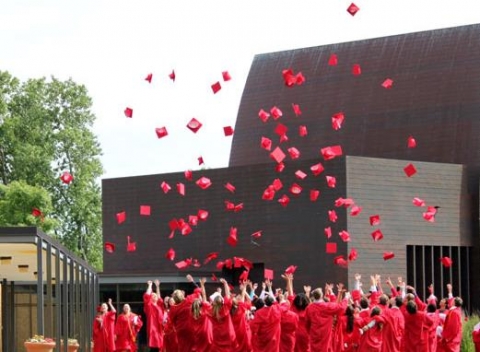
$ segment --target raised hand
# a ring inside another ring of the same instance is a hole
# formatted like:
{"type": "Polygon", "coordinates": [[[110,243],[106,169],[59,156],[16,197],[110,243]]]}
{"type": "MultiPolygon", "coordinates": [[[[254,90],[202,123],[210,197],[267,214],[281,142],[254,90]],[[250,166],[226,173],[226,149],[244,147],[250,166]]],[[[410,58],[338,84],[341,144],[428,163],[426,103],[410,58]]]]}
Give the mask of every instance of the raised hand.
{"type": "Polygon", "coordinates": [[[188,274],[187,273],[186,278],[188,282],[193,282],[194,281],[192,275],[188,274]]]}
{"type": "Polygon", "coordinates": [[[155,284],[158,288],[160,286],[160,282],[158,279],[154,281],[155,284]]]}

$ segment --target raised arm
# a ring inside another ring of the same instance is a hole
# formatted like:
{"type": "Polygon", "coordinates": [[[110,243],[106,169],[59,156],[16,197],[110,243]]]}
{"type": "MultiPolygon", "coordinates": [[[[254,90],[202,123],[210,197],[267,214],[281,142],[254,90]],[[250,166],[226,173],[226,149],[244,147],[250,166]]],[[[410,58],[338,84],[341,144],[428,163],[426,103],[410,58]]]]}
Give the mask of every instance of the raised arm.
{"type": "Polygon", "coordinates": [[[206,294],[205,286],[206,278],[201,278],[200,281],[200,285],[202,298],[203,302],[205,302],[207,301],[206,294]]]}
{"type": "Polygon", "coordinates": [[[152,286],[153,282],[150,280],[148,281],[147,282],[147,288],[145,293],[148,295],[151,295],[152,293],[152,286]]]}
{"type": "Polygon", "coordinates": [[[112,299],[110,297],[107,302],[108,305],[110,309],[113,313],[116,313],[116,310],[112,303],[112,299]]]}
{"type": "Polygon", "coordinates": [[[156,281],[155,279],[156,293],[159,299],[161,298],[160,283],[161,282],[157,279],[156,281]]]}
{"type": "Polygon", "coordinates": [[[230,288],[227,281],[226,280],[222,278],[221,280],[220,278],[220,282],[222,283],[224,287],[225,297],[231,298],[230,297],[231,295],[230,288]]]}
{"type": "Polygon", "coordinates": [[[197,288],[199,288],[198,284],[195,282],[192,276],[193,275],[187,274],[186,277],[187,281],[191,283],[197,288]]]}

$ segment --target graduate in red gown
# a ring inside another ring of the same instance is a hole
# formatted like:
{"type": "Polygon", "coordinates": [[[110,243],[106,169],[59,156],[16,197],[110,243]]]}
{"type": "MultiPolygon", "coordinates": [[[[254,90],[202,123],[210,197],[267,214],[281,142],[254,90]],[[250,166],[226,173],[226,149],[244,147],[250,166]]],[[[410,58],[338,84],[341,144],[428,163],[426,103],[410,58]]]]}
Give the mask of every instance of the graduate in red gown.
{"type": "MultiPolygon", "coordinates": [[[[317,352],[330,351],[333,332],[333,327],[334,317],[337,316],[342,315],[347,306],[347,301],[343,299],[342,303],[334,302],[326,302],[324,299],[322,290],[318,288],[311,292],[315,301],[306,308],[306,327],[309,334],[311,350],[317,352]]],[[[339,299],[341,299],[343,285],[339,285],[339,299]]],[[[325,293],[330,296],[330,291],[325,293]]]]}
{"type": "Polygon", "coordinates": [[[170,307],[169,316],[172,326],[176,334],[178,345],[178,352],[191,352],[195,343],[191,323],[191,307],[194,299],[198,297],[197,295],[190,295],[185,298],[185,293],[181,290],[175,290],[172,295],[175,304],[170,307]]]}
{"type": "Polygon", "coordinates": [[[426,331],[427,338],[428,342],[428,346],[427,352],[437,352],[437,330],[440,323],[440,319],[439,315],[436,310],[437,310],[436,301],[434,300],[428,304],[427,309],[427,315],[431,317],[433,321],[433,323],[426,331]]]}
{"type": "Polygon", "coordinates": [[[153,293],[152,286],[152,281],[147,281],[147,289],[143,296],[144,306],[144,311],[146,315],[147,323],[147,332],[148,346],[151,352],[160,352],[163,347],[164,332],[163,329],[164,305],[160,292],[160,283],[158,279],[155,281],[156,293],[153,293]]]}
{"type": "Polygon", "coordinates": [[[244,282],[240,284],[240,293],[234,298],[232,302],[231,315],[233,325],[236,335],[237,346],[234,352],[247,352],[251,351],[251,331],[249,323],[247,319],[247,314],[251,308],[251,304],[250,299],[246,291],[247,285],[251,285],[251,282],[244,282]]]}
{"type": "Polygon", "coordinates": [[[280,348],[280,352],[295,352],[296,332],[297,328],[299,319],[298,315],[291,311],[290,306],[290,302],[285,299],[283,293],[280,297],[280,302],[279,304],[281,312],[281,327],[280,348]]]}
{"type": "Polygon", "coordinates": [[[119,315],[115,327],[116,343],[116,352],[133,352],[137,351],[137,344],[136,346],[137,335],[141,328],[143,324],[141,317],[136,314],[131,312],[131,308],[127,303],[123,307],[123,312],[119,315]]]}
{"type": "Polygon", "coordinates": [[[305,293],[300,293],[295,296],[293,289],[293,274],[285,274],[281,276],[286,280],[287,298],[291,305],[291,309],[298,317],[298,322],[297,329],[295,333],[295,352],[310,352],[309,335],[306,328],[306,317],[305,313],[307,306],[311,303],[309,298],[311,287],[309,286],[304,286],[305,293]]]}
{"type": "Polygon", "coordinates": [[[194,350],[197,352],[208,352],[211,350],[213,339],[212,325],[208,316],[211,311],[211,305],[207,302],[206,298],[205,285],[206,279],[202,278],[200,281],[201,289],[200,287],[201,296],[195,299],[192,304],[191,314],[190,318],[194,336],[194,350]]]}
{"type": "Polygon", "coordinates": [[[170,297],[166,297],[164,301],[165,305],[164,318],[164,345],[163,352],[178,352],[178,344],[176,332],[170,319],[169,315],[170,307],[175,304],[174,300],[170,297]]]}
{"type": "Polygon", "coordinates": [[[384,317],[385,321],[383,328],[383,333],[382,352],[402,352],[402,341],[404,333],[405,326],[405,322],[404,315],[401,310],[403,304],[403,300],[400,296],[396,296],[393,300],[392,298],[393,303],[391,308],[384,308],[382,312],[382,316],[384,317]]]}
{"type": "Polygon", "coordinates": [[[475,347],[475,352],[480,352],[480,323],[477,323],[474,327],[473,331],[472,332],[472,337],[475,347]]]}
{"type": "Polygon", "coordinates": [[[264,298],[265,306],[256,311],[254,319],[251,321],[252,337],[252,352],[279,352],[280,345],[281,319],[281,310],[273,297],[269,295],[264,298]]]}
{"type": "Polygon", "coordinates": [[[93,352],[115,352],[115,338],[114,331],[115,325],[116,311],[112,304],[112,300],[108,298],[108,305],[105,303],[101,304],[97,309],[97,314],[95,319],[93,323],[93,339],[94,345],[93,352]],[[110,306],[110,312],[108,309],[110,306]]]}
{"type": "Polygon", "coordinates": [[[362,327],[360,331],[362,335],[360,339],[360,344],[357,352],[381,352],[383,339],[383,334],[382,329],[385,322],[385,318],[381,314],[381,310],[379,306],[374,306],[376,307],[372,308],[370,317],[365,319],[361,318],[362,319],[361,323],[362,327]]]}
{"type": "Polygon", "coordinates": [[[423,330],[430,328],[433,324],[433,320],[425,311],[417,310],[417,303],[413,300],[409,300],[406,305],[406,313],[404,314],[405,322],[404,347],[405,351],[414,352],[423,352],[428,351],[428,340],[423,330]]]}
{"type": "Polygon", "coordinates": [[[353,306],[349,305],[346,309],[344,315],[340,317],[339,323],[340,329],[341,327],[342,347],[337,351],[348,352],[353,352],[357,351],[360,344],[360,320],[358,314],[353,306]]]}
{"type": "Polygon", "coordinates": [[[444,323],[442,335],[442,347],[445,352],[459,352],[462,338],[462,313],[461,309],[463,302],[460,297],[455,297],[454,301],[454,305],[450,308],[448,312],[444,323]]]}
{"type": "Polygon", "coordinates": [[[222,278],[220,281],[223,285],[224,289],[224,296],[223,298],[219,292],[214,293],[211,297],[212,303],[212,308],[209,317],[212,325],[213,337],[212,347],[211,352],[234,352],[237,345],[235,330],[234,330],[230,312],[232,307],[232,300],[229,286],[226,280],[222,278]]]}

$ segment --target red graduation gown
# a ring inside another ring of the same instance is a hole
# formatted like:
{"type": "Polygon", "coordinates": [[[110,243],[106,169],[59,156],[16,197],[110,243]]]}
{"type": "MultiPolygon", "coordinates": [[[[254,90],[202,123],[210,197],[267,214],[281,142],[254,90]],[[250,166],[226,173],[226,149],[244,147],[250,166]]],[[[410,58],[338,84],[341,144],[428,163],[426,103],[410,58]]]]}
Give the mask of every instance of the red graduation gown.
{"type": "Polygon", "coordinates": [[[472,338],[475,345],[475,352],[480,352],[480,330],[472,331],[472,338]]]}
{"type": "Polygon", "coordinates": [[[163,309],[163,301],[160,297],[155,305],[151,299],[152,295],[145,293],[143,297],[144,303],[144,311],[146,315],[147,323],[147,329],[148,347],[161,349],[163,346],[164,333],[163,328],[163,318],[164,314],[163,309]]]}
{"type": "Polygon", "coordinates": [[[295,347],[295,352],[310,352],[310,348],[309,337],[308,332],[306,328],[306,314],[305,310],[302,311],[298,310],[292,303],[291,310],[297,315],[299,319],[296,332],[295,347]]]}
{"type": "Polygon", "coordinates": [[[210,351],[212,345],[213,339],[213,335],[211,322],[208,316],[210,314],[211,308],[210,304],[206,302],[203,302],[201,308],[199,317],[195,319],[192,314],[190,317],[194,336],[194,348],[196,352],[206,352],[210,351]]]}
{"type": "Polygon", "coordinates": [[[232,300],[228,297],[224,297],[224,303],[219,312],[217,317],[213,312],[213,307],[210,315],[209,316],[212,325],[213,337],[212,347],[211,352],[234,352],[236,347],[236,339],[235,330],[234,330],[230,312],[232,305],[232,300]]]}
{"type": "Polygon", "coordinates": [[[462,322],[461,309],[457,307],[449,310],[444,323],[442,337],[442,346],[445,352],[459,352],[462,336],[462,322]]]}
{"type": "Polygon", "coordinates": [[[193,330],[191,326],[191,307],[192,303],[196,296],[195,297],[190,295],[185,299],[181,302],[170,307],[169,316],[172,326],[176,333],[178,345],[178,352],[191,352],[194,342],[193,330]]]}
{"type": "Polygon", "coordinates": [[[428,340],[424,332],[425,327],[428,329],[433,323],[433,319],[427,315],[425,311],[417,311],[417,313],[413,314],[406,312],[404,316],[405,320],[405,324],[404,345],[405,351],[414,352],[424,352],[428,350],[428,340]]]}
{"type": "Polygon", "coordinates": [[[374,320],[376,323],[376,325],[364,332],[360,339],[360,345],[357,352],[380,352],[382,348],[383,336],[383,326],[385,319],[383,316],[378,316],[378,315],[372,318],[365,319],[361,322],[361,326],[365,326],[370,322],[374,320]]]}
{"type": "Polygon", "coordinates": [[[163,351],[166,352],[178,352],[178,345],[177,336],[175,330],[171,321],[168,314],[166,316],[166,321],[164,327],[164,346],[163,351]]]}
{"type": "Polygon", "coordinates": [[[125,314],[120,314],[118,317],[115,328],[116,342],[116,349],[121,351],[126,350],[133,352],[137,351],[136,339],[137,335],[143,324],[141,317],[131,312],[128,316],[125,314]]]}
{"type": "Polygon", "coordinates": [[[239,302],[238,307],[234,314],[232,314],[232,321],[236,335],[237,347],[235,350],[237,352],[247,352],[251,351],[251,331],[250,326],[247,320],[246,313],[250,308],[252,304],[245,302],[239,302]]]}
{"type": "Polygon", "coordinates": [[[279,352],[280,343],[281,321],[281,311],[278,305],[275,304],[269,307],[265,306],[257,311],[254,318],[251,322],[252,336],[252,352],[279,352]]]}
{"type": "Polygon", "coordinates": [[[399,308],[387,308],[382,311],[382,316],[386,319],[383,328],[383,335],[382,352],[402,352],[402,342],[405,326],[404,315],[399,308]]]}
{"type": "Polygon", "coordinates": [[[354,320],[354,324],[352,332],[347,331],[347,321],[348,319],[345,315],[340,317],[340,324],[342,331],[341,336],[342,334],[342,350],[339,351],[348,352],[353,352],[357,351],[360,344],[360,337],[361,337],[359,332],[361,319],[355,315],[354,320]]]}
{"type": "Polygon", "coordinates": [[[114,311],[109,311],[102,315],[97,315],[93,323],[93,339],[94,345],[93,352],[115,352],[115,319],[116,315],[114,311]]]}
{"type": "Polygon", "coordinates": [[[291,311],[289,305],[280,304],[281,312],[281,319],[280,348],[280,352],[295,352],[296,332],[297,328],[299,319],[298,315],[291,311]]]}

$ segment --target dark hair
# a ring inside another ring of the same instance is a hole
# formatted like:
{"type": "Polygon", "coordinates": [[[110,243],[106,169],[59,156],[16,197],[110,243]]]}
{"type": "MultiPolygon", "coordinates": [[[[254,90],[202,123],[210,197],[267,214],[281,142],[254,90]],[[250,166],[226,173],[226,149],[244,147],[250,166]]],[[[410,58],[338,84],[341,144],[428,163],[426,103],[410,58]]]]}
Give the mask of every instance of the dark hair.
{"type": "Polygon", "coordinates": [[[380,296],[379,300],[379,304],[384,305],[382,306],[386,306],[388,302],[388,296],[387,296],[384,294],[380,296]]]}
{"type": "Polygon", "coordinates": [[[369,302],[367,298],[366,297],[362,297],[360,300],[360,307],[363,309],[365,309],[369,307],[369,302]]]}
{"type": "Polygon", "coordinates": [[[436,304],[431,303],[429,304],[428,304],[427,308],[427,312],[430,313],[434,313],[436,310],[437,309],[436,304]]]}
{"type": "Polygon", "coordinates": [[[272,306],[275,301],[275,299],[269,295],[267,295],[264,300],[266,306],[268,307],[272,306]]]}
{"type": "Polygon", "coordinates": [[[411,314],[416,314],[417,312],[417,306],[415,302],[413,301],[408,301],[406,307],[407,312],[411,314]]]}
{"type": "Polygon", "coordinates": [[[463,302],[462,298],[458,297],[455,297],[454,300],[454,305],[457,307],[462,307],[463,303],[463,302]]]}
{"type": "Polygon", "coordinates": [[[256,309],[257,310],[258,310],[264,307],[265,303],[263,299],[259,298],[258,298],[254,301],[254,305],[256,309]]]}
{"type": "Polygon", "coordinates": [[[399,308],[403,305],[403,300],[401,296],[396,296],[395,299],[395,306],[399,308]]]}
{"type": "Polygon", "coordinates": [[[377,306],[376,306],[371,310],[370,317],[372,317],[378,315],[382,314],[381,313],[381,309],[377,306]]]}
{"type": "Polygon", "coordinates": [[[310,302],[309,298],[303,293],[300,293],[296,295],[293,301],[293,305],[299,310],[301,311],[305,310],[310,302]]]}
{"type": "Polygon", "coordinates": [[[322,293],[321,289],[315,289],[314,291],[313,289],[312,295],[315,300],[319,300],[323,298],[323,291],[322,293]]]}
{"type": "Polygon", "coordinates": [[[353,306],[349,305],[346,309],[345,314],[347,318],[347,324],[346,329],[348,333],[352,332],[354,328],[354,314],[355,310],[353,306]]]}

